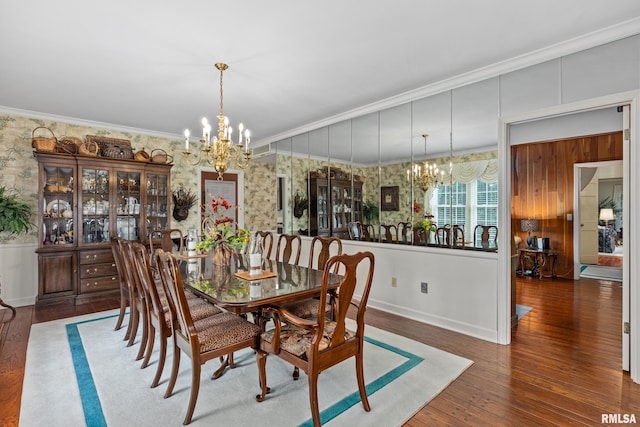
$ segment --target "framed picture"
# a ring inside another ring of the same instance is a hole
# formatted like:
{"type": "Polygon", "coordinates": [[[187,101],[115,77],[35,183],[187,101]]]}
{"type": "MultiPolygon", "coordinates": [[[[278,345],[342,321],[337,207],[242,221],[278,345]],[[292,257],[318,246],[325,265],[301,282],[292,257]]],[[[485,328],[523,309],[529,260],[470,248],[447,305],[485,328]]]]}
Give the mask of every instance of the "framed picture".
{"type": "Polygon", "coordinates": [[[399,186],[389,186],[387,187],[381,187],[381,211],[399,211],[399,186]]]}

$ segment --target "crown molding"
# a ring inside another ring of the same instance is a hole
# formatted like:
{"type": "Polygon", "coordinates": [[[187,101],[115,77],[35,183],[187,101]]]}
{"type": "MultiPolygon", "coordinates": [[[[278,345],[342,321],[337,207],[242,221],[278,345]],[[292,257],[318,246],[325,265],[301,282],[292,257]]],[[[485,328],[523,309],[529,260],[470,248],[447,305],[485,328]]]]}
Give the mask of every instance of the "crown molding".
{"type": "Polygon", "coordinates": [[[506,60],[443,80],[366,105],[265,138],[255,142],[257,146],[261,146],[343,121],[386,109],[473,83],[485,80],[568,55],[632,36],[640,33],[640,16],[633,19],[577,37],[506,60]]]}
{"type": "Polygon", "coordinates": [[[58,115],[14,108],[0,105],[0,114],[6,114],[35,119],[52,121],[57,122],[61,122],[73,125],[89,127],[114,131],[125,133],[130,133],[139,134],[169,139],[173,140],[177,139],[181,140],[185,137],[179,134],[173,134],[144,129],[137,128],[97,121],[93,121],[58,115]]]}

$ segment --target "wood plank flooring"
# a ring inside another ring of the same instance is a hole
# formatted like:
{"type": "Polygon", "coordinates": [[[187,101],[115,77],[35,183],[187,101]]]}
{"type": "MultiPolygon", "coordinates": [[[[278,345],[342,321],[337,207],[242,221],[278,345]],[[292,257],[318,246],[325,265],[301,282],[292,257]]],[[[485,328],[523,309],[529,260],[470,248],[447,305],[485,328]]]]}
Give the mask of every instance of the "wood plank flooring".
{"type": "MultiPolygon", "coordinates": [[[[601,425],[602,414],[634,414],[640,423],[640,385],[633,383],[629,375],[621,370],[621,283],[586,279],[575,282],[563,279],[539,279],[526,277],[517,279],[517,302],[533,308],[513,330],[512,344],[508,346],[494,344],[372,309],[367,311],[367,323],[473,360],[474,364],[446,389],[407,422],[406,426],[546,426],[571,425],[586,426],[601,425]]],[[[117,299],[100,303],[77,306],[37,307],[19,307],[17,317],[10,325],[0,359],[0,426],[17,426],[27,343],[30,324],[118,307],[117,299]]]]}

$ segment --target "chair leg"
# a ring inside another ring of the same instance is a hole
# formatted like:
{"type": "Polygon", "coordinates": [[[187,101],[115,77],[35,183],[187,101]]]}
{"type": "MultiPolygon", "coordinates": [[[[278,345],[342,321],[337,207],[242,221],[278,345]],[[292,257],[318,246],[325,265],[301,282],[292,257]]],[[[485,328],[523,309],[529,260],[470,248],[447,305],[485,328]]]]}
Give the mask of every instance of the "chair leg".
{"type": "Polygon", "coordinates": [[[122,326],[126,310],[127,304],[127,296],[125,293],[125,289],[121,287],[120,290],[121,298],[119,315],[114,330],[119,330],[122,326]]]}
{"type": "Polygon", "coordinates": [[[155,376],[150,388],[155,388],[159,383],[164,367],[166,359],[167,343],[167,337],[160,337],[160,342],[159,357],[158,364],[155,376]]]}
{"type": "Polygon", "coordinates": [[[149,332],[149,321],[147,312],[144,301],[141,308],[142,320],[142,333],[139,350],[135,360],[139,360],[143,358],[145,350],[147,345],[149,332]]]}
{"type": "Polygon", "coordinates": [[[130,309],[131,315],[130,313],[130,318],[131,328],[129,332],[127,347],[129,347],[133,345],[135,341],[135,337],[136,337],[139,324],[139,319],[140,317],[138,309],[134,303],[130,309]]]}
{"type": "Polygon", "coordinates": [[[317,388],[318,372],[311,370],[308,374],[309,391],[310,407],[314,426],[321,426],[319,411],[318,399],[317,392],[317,388]]]}
{"type": "Polygon", "coordinates": [[[164,398],[167,398],[171,396],[174,387],[177,379],[180,362],[180,355],[181,351],[176,342],[175,334],[174,332],[173,341],[174,352],[173,359],[172,370],[170,380],[165,393],[164,398]]]}
{"type": "Polygon", "coordinates": [[[360,397],[365,411],[369,412],[371,408],[369,403],[368,398],[366,391],[365,379],[364,378],[363,359],[363,355],[364,354],[360,353],[356,355],[356,367],[357,379],[360,397]]]}
{"type": "Polygon", "coordinates": [[[193,358],[192,363],[192,378],[191,391],[188,409],[183,424],[186,425],[190,423],[192,418],[198,396],[199,392],[200,380],[201,368],[201,364],[193,358]]]}
{"type": "Polygon", "coordinates": [[[150,317],[148,320],[148,335],[147,344],[144,353],[144,359],[141,368],[145,368],[148,366],[155,343],[155,338],[156,332],[155,328],[151,322],[150,317]]]}
{"type": "MultiPolygon", "coordinates": [[[[130,312],[128,325],[127,330],[125,334],[124,339],[126,341],[130,340],[131,335],[134,327],[135,313],[135,297],[133,292],[131,288],[127,288],[126,292],[127,294],[127,304],[129,307],[130,312]]],[[[133,332],[134,337],[136,332],[133,332]]],[[[127,346],[131,346],[128,343],[127,346]]]]}
{"type": "Polygon", "coordinates": [[[255,396],[258,402],[262,402],[265,398],[269,391],[267,386],[266,377],[266,361],[268,353],[258,349],[256,352],[256,360],[259,371],[259,381],[261,389],[261,393],[255,396]]]}

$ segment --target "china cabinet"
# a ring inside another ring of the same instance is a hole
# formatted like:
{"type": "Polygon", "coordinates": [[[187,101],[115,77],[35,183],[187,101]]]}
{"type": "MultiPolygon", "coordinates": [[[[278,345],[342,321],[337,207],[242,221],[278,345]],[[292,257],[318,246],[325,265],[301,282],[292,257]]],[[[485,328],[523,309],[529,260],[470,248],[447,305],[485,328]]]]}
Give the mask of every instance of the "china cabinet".
{"type": "Polygon", "coordinates": [[[349,238],[348,227],[349,222],[356,221],[362,221],[363,217],[362,188],[363,183],[359,180],[352,180],[340,170],[332,171],[331,177],[326,178],[310,175],[309,181],[310,219],[310,235],[331,236],[347,239],[349,238]]]}
{"type": "Polygon", "coordinates": [[[119,292],[117,272],[111,250],[110,237],[116,235],[124,239],[145,242],[147,234],[153,229],[169,229],[170,165],[131,160],[121,160],[36,152],[39,169],[39,183],[38,194],[41,206],[38,213],[38,303],[63,301],[79,303],[108,294],[119,292]]]}

